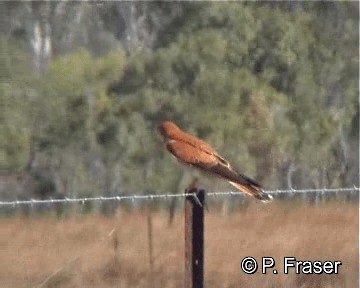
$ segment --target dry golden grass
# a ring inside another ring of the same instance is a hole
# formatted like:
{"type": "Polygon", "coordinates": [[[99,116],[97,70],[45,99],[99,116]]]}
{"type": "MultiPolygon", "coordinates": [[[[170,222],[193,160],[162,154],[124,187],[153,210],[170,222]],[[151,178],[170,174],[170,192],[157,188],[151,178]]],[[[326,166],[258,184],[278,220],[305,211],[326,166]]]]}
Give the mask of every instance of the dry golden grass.
{"type": "MultiPolygon", "coordinates": [[[[183,287],[184,246],[183,213],[176,214],[172,227],[168,225],[168,215],[164,212],[154,212],[152,216],[153,230],[154,266],[150,274],[147,233],[147,214],[143,212],[119,212],[116,216],[111,218],[95,215],[77,215],[58,220],[50,216],[43,216],[35,218],[0,219],[0,287],[171,287],[183,287]]],[[[237,212],[225,216],[210,207],[210,212],[205,214],[205,287],[347,287],[358,287],[358,262],[359,258],[358,243],[358,205],[333,203],[317,207],[303,204],[274,203],[267,204],[253,203],[237,212]],[[291,274],[284,275],[280,264],[284,256],[294,256],[300,260],[342,260],[339,275],[319,275],[307,276],[291,274]],[[262,274],[247,275],[240,271],[240,261],[246,256],[252,256],[258,259],[262,256],[273,256],[277,262],[278,274],[262,274]]]]}

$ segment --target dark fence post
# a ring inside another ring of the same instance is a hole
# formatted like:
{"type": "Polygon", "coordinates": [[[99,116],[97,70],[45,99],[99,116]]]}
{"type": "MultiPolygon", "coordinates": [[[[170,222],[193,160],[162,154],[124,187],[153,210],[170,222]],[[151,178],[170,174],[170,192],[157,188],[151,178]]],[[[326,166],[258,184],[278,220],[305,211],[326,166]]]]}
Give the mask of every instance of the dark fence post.
{"type": "Polygon", "coordinates": [[[186,192],[191,195],[186,196],[185,203],[185,288],[202,288],[204,280],[204,205],[205,191],[194,189],[186,192]]]}

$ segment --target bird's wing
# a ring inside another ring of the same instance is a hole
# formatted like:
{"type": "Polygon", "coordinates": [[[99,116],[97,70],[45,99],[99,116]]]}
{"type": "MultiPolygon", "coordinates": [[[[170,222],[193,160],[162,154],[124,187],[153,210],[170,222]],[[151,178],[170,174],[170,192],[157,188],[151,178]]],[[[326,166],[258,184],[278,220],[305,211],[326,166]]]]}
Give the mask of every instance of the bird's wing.
{"type": "Polygon", "coordinates": [[[231,167],[230,163],[222,158],[218,158],[218,162],[217,160],[212,166],[207,168],[208,169],[213,173],[214,173],[230,181],[238,183],[244,185],[251,185],[255,187],[259,188],[262,186],[254,180],[238,172],[232,167],[231,167]]]}
{"type": "Polygon", "coordinates": [[[206,152],[199,148],[189,144],[189,143],[172,139],[166,142],[166,147],[170,153],[174,155],[179,161],[189,165],[197,166],[199,164],[204,165],[204,167],[209,166],[209,167],[216,161],[216,157],[212,154],[206,152]]]}
{"type": "MultiPolygon", "coordinates": [[[[218,156],[218,161],[213,165],[209,167],[205,167],[204,171],[205,170],[213,173],[219,176],[228,180],[230,184],[234,186],[241,191],[258,199],[264,202],[268,202],[272,200],[272,196],[264,192],[260,184],[254,180],[238,172],[232,168],[230,164],[226,160],[219,156],[218,156]]],[[[194,165],[203,169],[201,163],[197,164],[199,165],[194,165]]]]}
{"type": "Polygon", "coordinates": [[[206,153],[209,154],[214,154],[214,151],[210,145],[204,141],[198,138],[183,131],[179,131],[178,133],[172,135],[171,139],[174,140],[178,141],[185,144],[192,146],[197,149],[201,150],[206,153]]]}
{"type": "Polygon", "coordinates": [[[167,142],[166,146],[170,153],[171,153],[180,161],[186,164],[194,166],[204,171],[209,172],[233,182],[235,182],[244,185],[251,185],[259,188],[262,186],[254,180],[246,176],[239,173],[231,167],[230,163],[220,156],[214,151],[210,147],[210,149],[205,150],[200,147],[196,147],[186,142],[179,141],[175,140],[171,140],[167,142]]]}
{"type": "Polygon", "coordinates": [[[212,174],[216,175],[229,181],[229,183],[245,193],[253,196],[265,202],[271,201],[272,197],[264,192],[263,191],[260,184],[248,177],[239,173],[231,167],[230,163],[220,156],[215,153],[217,152],[208,153],[198,147],[194,147],[188,143],[175,140],[169,140],[166,144],[168,151],[176,157],[181,162],[195,167],[212,174]]]}

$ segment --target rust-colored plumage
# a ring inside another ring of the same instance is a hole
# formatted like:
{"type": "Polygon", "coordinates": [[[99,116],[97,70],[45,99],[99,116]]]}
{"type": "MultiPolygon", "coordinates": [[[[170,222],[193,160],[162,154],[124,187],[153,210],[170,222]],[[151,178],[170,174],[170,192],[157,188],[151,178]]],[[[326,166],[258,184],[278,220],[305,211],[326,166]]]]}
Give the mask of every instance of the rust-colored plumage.
{"type": "Polygon", "coordinates": [[[265,202],[271,201],[272,197],[263,191],[261,185],[254,180],[246,176],[241,174],[234,169],[227,160],[218,155],[216,151],[208,144],[206,142],[183,131],[174,123],[170,121],[164,121],[157,127],[158,131],[163,138],[167,149],[171,154],[175,156],[177,160],[183,163],[200,169],[211,174],[218,176],[227,180],[234,186],[241,191],[265,202]]]}

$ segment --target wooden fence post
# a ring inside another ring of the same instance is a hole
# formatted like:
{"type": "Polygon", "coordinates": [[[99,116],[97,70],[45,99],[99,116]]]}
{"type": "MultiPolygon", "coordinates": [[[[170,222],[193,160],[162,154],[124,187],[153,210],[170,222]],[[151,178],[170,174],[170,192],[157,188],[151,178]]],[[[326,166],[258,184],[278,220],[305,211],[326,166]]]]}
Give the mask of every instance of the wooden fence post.
{"type": "Polygon", "coordinates": [[[185,192],[189,194],[185,200],[185,283],[185,288],[202,288],[204,280],[204,207],[205,191],[201,190],[193,189],[185,192]]]}

